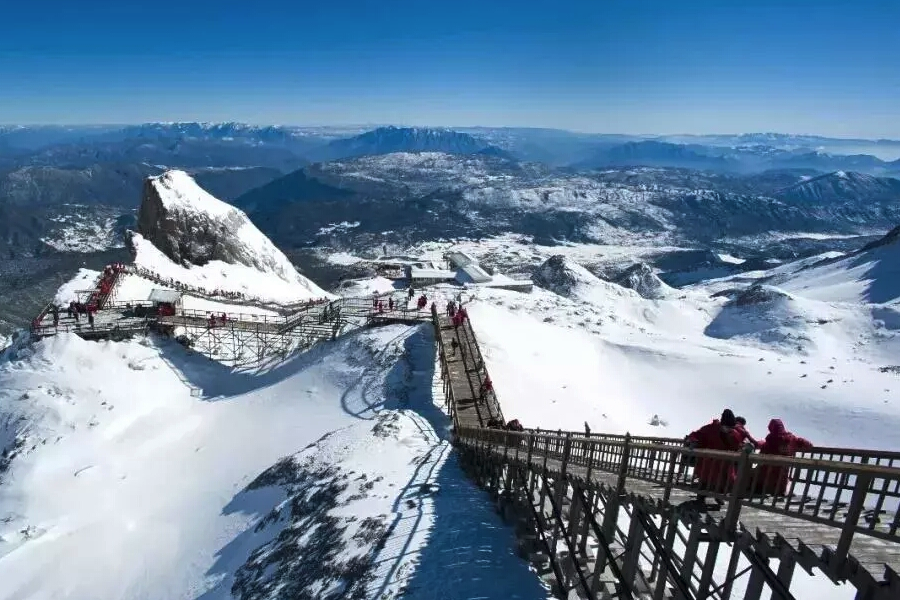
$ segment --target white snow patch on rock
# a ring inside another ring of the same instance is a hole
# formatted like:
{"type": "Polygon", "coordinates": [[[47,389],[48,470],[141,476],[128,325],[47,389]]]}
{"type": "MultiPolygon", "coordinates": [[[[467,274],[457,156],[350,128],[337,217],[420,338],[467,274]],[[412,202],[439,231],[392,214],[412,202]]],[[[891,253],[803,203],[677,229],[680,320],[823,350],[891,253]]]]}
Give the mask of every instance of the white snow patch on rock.
{"type": "Polygon", "coordinates": [[[312,298],[331,298],[335,296],[323,290],[295,271],[295,279],[285,279],[273,273],[265,272],[249,266],[218,261],[212,261],[202,266],[187,267],[176,264],[170,260],[151,243],[139,234],[133,234],[132,243],[136,251],[135,265],[151,270],[164,278],[170,278],[188,285],[209,290],[220,290],[241,292],[248,296],[278,303],[289,303],[312,298]]]}

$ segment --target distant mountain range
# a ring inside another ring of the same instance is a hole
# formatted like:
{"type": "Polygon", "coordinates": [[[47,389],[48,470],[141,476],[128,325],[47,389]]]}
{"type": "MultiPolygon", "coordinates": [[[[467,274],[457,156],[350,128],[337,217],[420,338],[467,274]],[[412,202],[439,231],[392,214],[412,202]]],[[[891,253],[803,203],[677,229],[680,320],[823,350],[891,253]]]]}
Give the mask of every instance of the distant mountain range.
{"type": "Polygon", "coordinates": [[[512,154],[489,144],[469,134],[446,129],[414,128],[391,127],[375,129],[350,138],[337,139],[329,143],[321,153],[322,157],[331,160],[371,155],[378,155],[402,152],[438,152],[463,155],[470,154],[481,154],[513,158],[512,154]]]}
{"type": "Polygon", "coordinates": [[[872,203],[888,203],[900,201],[900,180],[892,178],[878,177],[852,172],[839,171],[811,178],[777,192],[776,197],[788,199],[799,202],[818,203],[823,205],[862,199],[872,203]]]}
{"type": "MultiPolygon", "coordinates": [[[[107,220],[116,212],[124,223],[133,218],[143,178],[169,168],[184,168],[215,196],[237,202],[286,233],[282,239],[292,244],[312,242],[328,210],[353,223],[369,210],[369,224],[431,235],[450,223],[453,234],[523,228],[549,237],[586,237],[584,210],[571,211],[555,198],[565,196],[578,207],[584,197],[605,204],[596,182],[645,195],[652,193],[654,204],[674,203],[676,213],[703,214],[678,203],[686,201],[684,190],[721,194],[723,199],[744,198],[736,206],[757,206],[755,195],[792,206],[811,216],[810,227],[824,229],[831,219],[850,222],[835,213],[814,213],[810,204],[827,205],[830,212],[849,202],[848,214],[856,214],[866,200],[889,210],[896,199],[892,175],[900,176],[900,142],[889,140],[849,140],[779,134],[649,137],[578,133],[549,129],[510,128],[324,127],[262,126],[235,123],[187,123],[133,125],[0,127],[0,255],[28,255],[50,249],[41,240],[54,239],[67,220],[57,218],[71,205],[107,220]],[[546,197],[547,210],[508,214],[508,193],[546,197]],[[317,202],[316,216],[305,223],[296,222],[308,217],[302,205],[317,202]]],[[[645,225],[651,232],[659,221],[629,207],[625,221],[619,206],[608,219],[611,227],[645,225]]],[[[753,231],[751,222],[723,214],[715,228],[753,231]]],[[[778,209],[764,215],[758,226],[784,229],[802,222],[777,222],[778,209]]],[[[874,225],[879,219],[866,212],[857,223],[874,225]]],[[[707,237],[711,228],[694,223],[707,237]]]]}
{"type": "Polygon", "coordinates": [[[801,170],[772,171],[761,174],[727,174],[680,168],[617,167],[591,173],[569,173],[482,155],[416,154],[401,153],[357,158],[312,165],[240,196],[234,203],[247,210],[263,231],[285,246],[395,242],[400,245],[440,238],[489,236],[511,231],[532,236],[551,244],[555,240],[609,243],[633,243],[651,238],[678,244],[710,244],[727,239],[784,232],[820,232],[824,234],[858,234],[891,227],[900,220],[900,180],[840,172],[818,177],[801,170]],[[357,223],[350,231],[333,226],[344,221],[357,223]]]}
{"type": "Polygon", "coordinates": [[[598,168],[628,166],[680,167],[722,172],[751,173],[769,170],[796,169],[812,169],[821,172],[841,170],[853,170],[878,175],[900,175],[900,160],[886,161],[870,155],[836,155],[804,148],[788,149],[759,145],[729,147],[694,144],[689,145],[653,140],[644,140],[603,148],[590,157],[575,165],[582,168],[598,168]]]}

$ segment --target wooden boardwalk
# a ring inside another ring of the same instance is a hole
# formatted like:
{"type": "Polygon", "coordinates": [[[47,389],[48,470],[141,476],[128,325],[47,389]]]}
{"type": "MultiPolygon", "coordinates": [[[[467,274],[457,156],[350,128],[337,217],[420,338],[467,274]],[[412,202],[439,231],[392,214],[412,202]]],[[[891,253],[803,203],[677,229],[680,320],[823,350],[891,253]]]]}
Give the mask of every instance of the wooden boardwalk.
{"type": "Polygon", "coordinates": [[[457,428],[476,427],[486,427],[491,419],[496,419],[503,423],[503,415],[494,393],[483,390],[482,386],[487,375],[483,359],[468,320],[458,327],[454,327],[448,315],[437,315],[437,333],[439,346],[444,354],[444,367],[448,384],[452,390],[454,423],[457,428]]]}
{"type": "Polygon", "coordinates": [[[774,598],[795,598],[790,589],[795,566],[819,570],[836,583],[849,582],[856,588],[858,600],[900,600],[900,454],[848,449],[828,449],[812,458],[791,458],[687,449],[677,440],[569,432],[556,434],[531,430],[519,433],[486,427],[489,419],[502,415],[495,394],[481,394],[481,384],[488,375],[470,323],[455,329],[446,316],[435,315],[435,328],[448,404],[455,426],[455,440],[473,477],[505,504],[513,503],[527,516],[526,555],[552,580],[557,596],[592,598],[733,598],[758,599],[767,589],[774,598]],[[738,473],[738,489],[754,489],[760,464],[790,468],[793,482],[786,497],[751,496],[733,491],[698,490],[691,468],[682,466],[687,455],[731,463],[738,473]],[[779,561],[777,569],[768,564],[773,558],[779,561]]]}

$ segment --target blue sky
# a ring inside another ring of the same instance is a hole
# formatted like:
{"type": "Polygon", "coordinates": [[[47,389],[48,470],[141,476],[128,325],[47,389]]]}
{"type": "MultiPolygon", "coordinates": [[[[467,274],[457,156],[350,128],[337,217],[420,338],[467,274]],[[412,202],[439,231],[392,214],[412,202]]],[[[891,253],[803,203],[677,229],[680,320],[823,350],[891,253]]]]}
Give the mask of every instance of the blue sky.
{"type": "Polygon", "coordinates": [[[643,133],[776,131],[846,136],[900,138],[900,2],[875,0],[685,1],[600,0],[563,2],[487,0],[390,0],[199,2],[195,0],[140,2],[125,7],[116,2],[45,0],[4,5],[0,59],[0,123],[94,123],[193,120],[305,124],[386,123],[457,126],[470,125],[558,127],[582,131],[643,133]]]}

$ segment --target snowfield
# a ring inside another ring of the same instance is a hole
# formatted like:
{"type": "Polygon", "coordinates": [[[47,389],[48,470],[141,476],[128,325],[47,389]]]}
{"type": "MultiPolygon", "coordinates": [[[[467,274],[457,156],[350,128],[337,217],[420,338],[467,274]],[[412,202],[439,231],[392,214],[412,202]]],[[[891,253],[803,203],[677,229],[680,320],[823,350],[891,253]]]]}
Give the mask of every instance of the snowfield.
{"type": "Polygon", "coordinates": [[[513,532],[498,519],[489,501],[462,476],[445,438],[447,421],[433,402],[433,340],[429,327],[392,326],[359,333],[292,358],[267,372],[234,372],[172,344],[145,341],[91,343],[66,335],[36,343],[32,353],[0,365],[0,443],[14,454],[0,488],[0,598],[268,598],[277,593],[297,598],[354,597],[432,597],[436,588],[478,591],[472,573],[491,583],[492,597],[545,598],[546,592],[513,552],[513,532]]]}
{"type": "MultiPolygon", "coordinates": [[[[53,598],[239,600],[346,598],[546,598],[549,592],[515,551],[514,530],[502,523],[491,502],[465,478],[450,447],[431,327],[393,325],[356,332],[254,369],[234,369],[164,339],[142,338],[124,342],[89,342],[64,334],[29,345],[19,336],[0,360],[0,600],[53,598]]],[[[825,255],[676,289],[664,284],[642,259],[662,250],[646,246],[534,246],[515,236],[455,246],[511,272],[535,266],[535,292],[524,294],[485,287],[436,286],[425,291],[439,306],[461,293],[506,417],[532,427],[681,437],[730,408],[747,418],[750,432],[761,438],[771,417],[783,418],[788,428],[820,445],[897,449],[900,445],[900,297],[900,233],[858,253],[825,255]],[[608,267],[617,273],[609,280],[595,275],[608,267]]],[[[198,268],[175,264],[142,236],[135,236],[136,264],[174,282],[286,303],[326,294],[306,278],[215,261],[198,268]]],[[[194,193],[180,175],[171,175],[169,204],[214,215],[227,210],[194,193]]],[[[263,316],[275,312],[185,295],[185,308],[263,316]]],[[[141,301],[159,284],[130,273],[116,287],[117,301],[141,301]]],[[[847,598],[849,590],[818,578],[802,581],[802,597],[847,598]]],[[[365,295],[394,288],[393,281],[379,277],[345,282],[342,294],[365,295]]],[[[98,272],[82,269],[55,297],[62,304],[93,285],[98,272]]],[[[452,245],[435,241],[417,249],[424,259],[437,258],[452,245]]],[[[394,159],[439,165],[443,156],[411,155],[394,159]]]]}
{"type": "Polygon", "coordinates": [[[714,296],[701,285],[669,293],[661,299],[645,299],[633,291],[597,278],[571,264],[579,282],[566,297],[537,290],[532,296],[496,290],[479,290],[469,312],[507,418],[518,418],[528,427],[583,429],[585,419],[593,430],[682,437],[729,407],[748,418],[750,432],[763,436],[768,419],[781,416],[789,428],[821,445],[865,446],[886,449],[900,448],[900,386],[891,370],[900,349],[900,320],[896,319],[900,292],[892,267],[898,263],[900,247],[895,244],[843,261],[780,276],[784,290],[822,284],[805,296],[770,287],[743,296],[742,302],[714,296]],[[860,288],[888,290],[877,297],[887,304],[860,304],[860,288]],[[820,300],[826,289],[857,290],[842,297],[849,302],[820,300]],[[869,280],[877,261],[879,277],[869,280]],[[666,425],[651,425],[655,414],[666,425]],[[864,443],[859,438],[860,430],[866,431],[864,443]]]}

